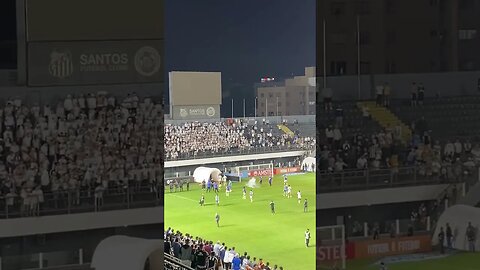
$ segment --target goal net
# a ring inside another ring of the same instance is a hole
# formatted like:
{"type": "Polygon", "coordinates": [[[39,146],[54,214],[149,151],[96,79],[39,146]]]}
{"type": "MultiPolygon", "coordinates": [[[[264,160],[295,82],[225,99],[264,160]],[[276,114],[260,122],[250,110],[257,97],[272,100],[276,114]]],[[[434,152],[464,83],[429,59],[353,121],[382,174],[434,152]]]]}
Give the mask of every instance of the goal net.
{"type": "Polygon", "coordinates": [[[344,225],[335,225],[333,226],[317,227],[317,269],[326,270],[346,270],[346,260],[345,237],[345,229],[344,225]]]}
{"type": "Polygon", "coordinates": [[[274,175],[274,167],[273,163],[267,163],[263,164],[249,165],[241,166],[237,166],[233,168],[231,170],[234,175],[238,177],[239,181],[248,180],[252,178],[256,178],[258,183],[258,181],[260,177],[267,178],[274,175]]]}

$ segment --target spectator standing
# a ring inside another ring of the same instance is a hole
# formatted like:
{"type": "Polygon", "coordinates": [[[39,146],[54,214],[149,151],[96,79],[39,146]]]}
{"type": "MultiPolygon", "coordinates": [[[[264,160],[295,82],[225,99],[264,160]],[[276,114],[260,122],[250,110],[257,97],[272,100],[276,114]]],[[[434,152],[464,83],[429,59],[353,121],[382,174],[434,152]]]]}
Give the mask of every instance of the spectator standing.
{"type": "Polygon", "coordinates": [[[453,235],[452,230],[448,222],[446,225],[446,237],[447,247],[448,249],[452,249],[452,243],[453,235]]]}
{"type": "Polygon", "coordinates": [[[175,238],[173,245],[172,243],[172,248],[174,257],[176,257],[176,258],[180,259],[180,255],[181,249],[182,248],[178,238],[175,238]]]}
{"type": "Polygon", "coordinates": [[[217,259],[216,254],[217,253],[213,252],[209,254],[208,259],[208,269],[210,270],[210,269],[214,270],[218,265],[218,257],[217,259]]]}
{"type": "Polygon", "coordinates": [[[373,240],[377,240],[379,239],[380,231],[379,224],[377,223],[375,223],[373,229],[373,240]]]}
{"type": "Polygon", "coordinates": [[[368,126],[370,122],[370,114],[368,106],[363,106],[362,109],[362,115],[363,123],[364,127],[368,127],[368,126]]]}
{"type": "Polygon", "coordinates": [[[391,238],[395,238],[397,234],[396,233],[396,228],[395,223],[391,223],[390,226],[390,236],[391,238]]]}
{"type": "Polygon", "coordinates": [[[438,235],[438,239],[439,243],[440,251],[441,254],[444,254],[444,247],[445,233],[443,227],[442,228],[441,226],[440,231],[438,235]]]}
{"type": "Polygon", "coordinates": [[[390,105],[391,87],[388,82],[385,82],[384,87],[384,105],[385,107],[389,107],[390,105]]]}
{"type": "Polygon", "coordinates": [[[454,147],[455,151],[454,158],[460,158],[463,152],[463,148],[462,143],[459,141],[458,137],[454,143],[454,147]]]}
{"type": "Polygon", "coordinates": [[[164,245],[164,252],[168,254],[172,254],[171,249],[171,244],[170,239],[168,236],[166,240],[165,238],[164,245]]]}
{"type": "Polygon", "coordinates": [[[413,82],[411,86],[411,105],[412,107],[416,107],[417,105],[417,96],[418,88],[416,84],[416,82],[413,82]]]}
{"type": "Polygon", "coordinates": [[[324,107],[325,111],[329,111],[333,110],[333,106],[332,101],[333,93],[331,88],[323,88],[322,90],[322,94],[324,105],[324,107]]]}
{"type": "Polygon", "coordinates": [[[475,246],[476,238],[476,231],[474,227],[472,225],[470,221],[467,226],[466,235],[468,243],[468,248],[470,252],[475,252],[476,248],[475,246]]]}
{"type": "Polygon", "coordinates": [[[207,254],[203,249],[203,244],[200,244],[197,249],[194,255],[194,259],[196,267],[196,270],[205,270],[207,267],[207,254]]]}
{"type": "Polygon", "coordinates": [[[232,260],[232,270],[240,270],[241,264],[242,263],[240,258],[238,254],[235,254],[234,258],[232,260]]]}
{"type": "Polygon", "coordinates": [[[95,195],[95,208],[97,212],[103,205],[103,197],[104,189],[102,185],[101,184],[97,184],[96,189],[95,187],[95,192],[94,197],[95,195]]]}
{"type": "Polygon", "coordinates": [[[221,243],[223,244],[221,245],[219,250],[220,250],[219,256],[219,260],[221,260],[223,265],[225,269],[226,266],[223,263],[224,263],[224,259],[226,254],[226,250],[227,246],[226,248],[225,243],[221,243]]]}
{"type": "Polygon", "coordinates": [[[425,94],[425,89],[423,83],[420,83],[418,89],[418,104],[422,106],[424,102],[425,94]]]}
{"type": "Polygon", "coordinates": [[[233,259],[232,249],[228,249],[228,251],[226,251],[223,259],[224,263],[224,266],[225,270],[230,270],[231,268],[232,263],[233,259]]]}
{"type": "Polygon", "coordinates": [[[333,131],[334,148],[337,149],[339,149],[341,146],[342,134],[340,129],[337,125],[333,131]]]}
{"type": "Polygon", "coordinates": [[[376,105],[379,106],[383,106],[383,101],[384,89],[384,85],[377,85],[376,88],[376,105]]]}
{"type": "Polygon", "coordinates": [[[341,128],[339,129],[343,128],[343,122],[344,112],[343,108],[339,105],[336,109],[335,111],[336,127],[341,128]]]}
{"type": "Polygon", "coordinates": [[[472,152],[472,145],[470,141],[471,140],[466,140],[463,145],[464,152],[468,155],[472,152]]]}
{"type": "Polygon", "coordinates": [[[193,254],[193,250],[189,243],[189,239],[186,239],[184,244],[182,246],[180,252],[180,259],[184,265],[191,266],[191,262],[193,254]]]}
{"type": "Polygon", "coordinates": [[[213,247],[213,253],[214,251],[217,256],[221,255],[220,254],[220,252],[221,246],[220,241],[217,241],[215,245],[213,247]]]}
{"type": "Polygon", "coordinates": [[[331,125],[326,128],[325,133],[327,139],[327,143],[331,146],[333,146],[334,138],[334,131],[332,126],[331,125]]]}

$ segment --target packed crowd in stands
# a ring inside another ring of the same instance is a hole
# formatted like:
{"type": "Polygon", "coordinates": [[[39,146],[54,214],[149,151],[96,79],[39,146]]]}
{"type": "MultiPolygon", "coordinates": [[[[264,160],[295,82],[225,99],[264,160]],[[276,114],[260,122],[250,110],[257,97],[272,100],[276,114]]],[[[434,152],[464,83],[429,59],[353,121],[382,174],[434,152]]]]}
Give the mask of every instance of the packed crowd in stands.
{"type": "Polygon", "coordinates": [[[129,94],[122,101],[104,92],[95,94],[68,96],[55,104],[45,104],[42,108],[37,104],[30,106],[23,104],[21,99],[8,100],[0,110],[0,134],[0,196],[4,197],[7,208],[20,208],[23,215],[35,215],[42,206],[45,193],[59,194],[68,191],[73,195],[72,204],[79,204],[80,191],[92,194],[100,200],[105,189],[126,186],[139,186],[145,184],[153,190],[163,175],[162,165],[163,161],[161,136],[163,132],[162,106],[149,98],[141,99],[135,94],[129,94]]]}
{"type": "Polygon", "coordinates": [[[425,176],[434,176],[446,181],[459,181],[466,175],[474,174],[474,168],[480,164],[480,144],[471,142],[468,138],[463,140],[459,138],[442,143],[438,140],[433,141],[431,132],[425,129],[426,120],[422,118],[412,125],[413,135],[411,141],[406,143],[402,141],[402,130],[398,127],[384,129],[370,133],[358,133],[349,138],[343,138],[342,129],[338,122],[325,128],[324,135],[326,139],[318,144],[319,153],[319,167],[321,171],[330,172],[341,172],[345,170],[370,170],[389,169],[395,174],[400,167],[416,167],[418,175],[425,176]]]}
{"type": "Polygon", "coordinates": [[[217,155],[235,151],[248,150],[258,148],[267,148],[295,146],[298,147],[311,147],[315,145],[315,138],[311,137],[306,137],[290,136],[284,133],[279,132],[275,132],[276,126],[272,125],[265,121],[261,122],[257,121],[245,121],[238,118],[231,122],[190,122],[179,125],[165,124],[165,152],[166,160],[173,160],[181,158],[186,158],[203,154],[217,155]]]}
{"type": "Polygon", "coordinates": [[[283,266],[272,265],[261,258],[251,257],[246,251],[242,254],[233,247],[229,247],[219,241],[215,242],[192,236],[188,234],[184,234],[169,227],[164,234],[164,252],[180,260],[183,264],[191,267],[196,270],[201,269],[215,270],[222,269],[228,270],[233,269],[232,262],[237,260],[241,270],[283,270],[283,266]]]}

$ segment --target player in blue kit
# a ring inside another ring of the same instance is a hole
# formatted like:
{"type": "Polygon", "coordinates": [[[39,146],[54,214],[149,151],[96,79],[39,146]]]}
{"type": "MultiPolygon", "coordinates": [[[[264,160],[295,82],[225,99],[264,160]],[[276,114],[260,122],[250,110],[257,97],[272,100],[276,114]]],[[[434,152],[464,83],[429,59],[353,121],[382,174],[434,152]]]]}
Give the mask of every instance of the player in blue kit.
{"type": "Polygon", "coordinates": [[[227,185],[226,188],[226,196],[229,197],[231,190],[231,186],[227,185]]]}

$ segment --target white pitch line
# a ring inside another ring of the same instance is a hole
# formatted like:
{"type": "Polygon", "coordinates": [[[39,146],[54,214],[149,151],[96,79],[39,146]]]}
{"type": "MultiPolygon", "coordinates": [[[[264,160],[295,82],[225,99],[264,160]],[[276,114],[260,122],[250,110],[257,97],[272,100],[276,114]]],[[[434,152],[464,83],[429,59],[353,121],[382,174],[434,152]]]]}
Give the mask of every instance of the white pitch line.
{"type": "Polygon", "coordinates": [[[174,194],[167,194],[167,195],[183,199],[195,202],[197,202],[196,200],[189,198],[181,196],[174,194]]]}

